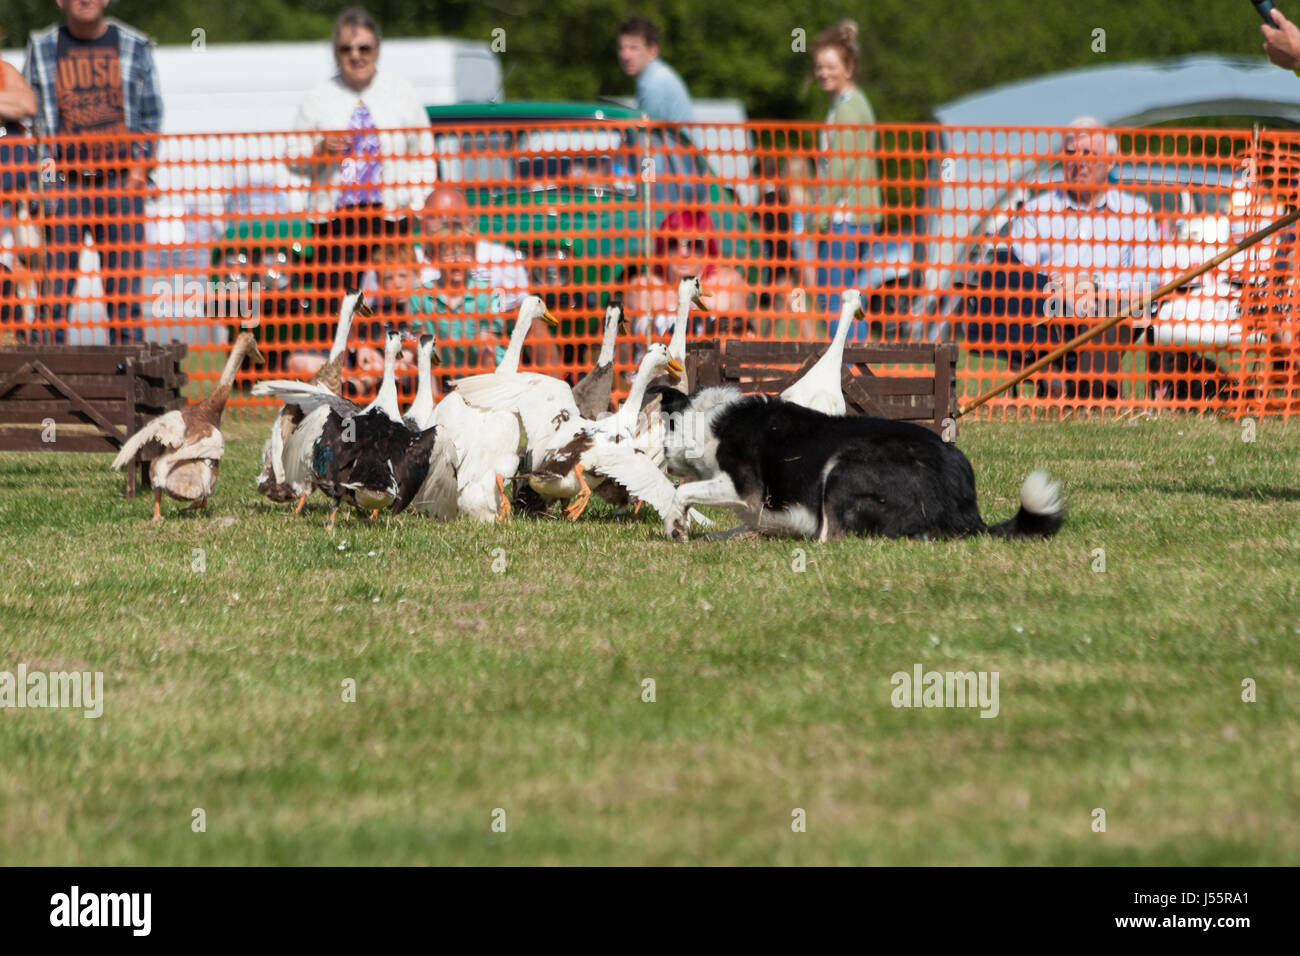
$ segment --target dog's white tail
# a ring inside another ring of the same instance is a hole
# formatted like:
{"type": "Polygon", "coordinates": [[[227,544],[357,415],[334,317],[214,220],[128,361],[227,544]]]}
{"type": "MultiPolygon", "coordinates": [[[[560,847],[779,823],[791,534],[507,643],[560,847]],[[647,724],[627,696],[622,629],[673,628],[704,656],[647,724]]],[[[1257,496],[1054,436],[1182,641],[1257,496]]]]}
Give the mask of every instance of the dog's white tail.
{"type": "Polygon", "coordinates": [[[988,529],[990,534],[1005,537],[1051,537],[1059,531],[1064,522],[1065,504],[1060,492],[1060,485],[1051,479],[1046,471],[1036,470],[1025,479],[1020,490],[1020,508],[1013,518],[988,529]]]}

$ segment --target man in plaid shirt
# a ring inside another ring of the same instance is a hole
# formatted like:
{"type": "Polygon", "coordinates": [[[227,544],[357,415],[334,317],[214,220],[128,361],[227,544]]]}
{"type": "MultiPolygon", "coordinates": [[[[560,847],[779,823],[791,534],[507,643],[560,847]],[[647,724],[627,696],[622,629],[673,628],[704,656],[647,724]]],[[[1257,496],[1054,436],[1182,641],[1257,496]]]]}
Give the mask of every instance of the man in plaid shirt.
{"type": "MultiPolygon", "coordinates": [[[[100,253],[110,342],[140,340],[140,287],[143,262],[145,195],[154,154],[154,140],[111,141],[96,138],[83,142],[65,142],[42,148],[42,175],[53,187],[47,243],[53,255],[54,320],[64,318],[77,272],[82,233],[89,230],[100,253]],[[123,328],[129,319],[133,331],[123,328]]],[[[110,0],[60,0],[65,22],[31,33],[23,75],[38,97],[37,127],[41,137],[128,135],[161,131],[162,107],[149,37],[104,14],[110,0]]],[[[65,342],[63,327],[54,331],[55,343],[65,342]]]]}

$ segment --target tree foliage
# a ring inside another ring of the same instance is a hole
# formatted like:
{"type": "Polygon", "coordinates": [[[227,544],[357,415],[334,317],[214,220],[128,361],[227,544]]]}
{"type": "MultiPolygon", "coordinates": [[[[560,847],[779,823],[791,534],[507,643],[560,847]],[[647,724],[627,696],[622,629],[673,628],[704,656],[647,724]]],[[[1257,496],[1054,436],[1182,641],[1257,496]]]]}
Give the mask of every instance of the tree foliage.
{"type": "MultiPolygon", "coordinates": [[[[459,36],[490,41],[493,29],[505,29],[506,95],[512,99],[579,98],[631,94],[634,84],[619,69],[614,54],[617,23],[633,11],[652,17],[662,28],[662,55],[680,71],[696,97],[740,97],[752,118],[820,118],[826,99],[811,81],[811,53],[794,51],[795,30],[803,30],[809,52],[817,32],[843,16],[853,17],[860,23],[862,54],[860,79],[882,121],[922,121],[941,102],[1000,83],[1046,72],[1095,64],[1211,51],[1260,56],[1259,19],[1242,0],[1205,0],[1197,4],[1171,4],[1164,0],[1084,0],[1074,3],[1038,3],[1033,0],[991,0],[954,4],[947,0],[874,0],[864,3],[787,0],[775,5],[693,0],[649,0],[637,7],[612,0],[437,0],[372,0],[367,4],[387,36],[459,36]],[[1097,30],[1104,30],[1105,52],[1095,52],[1097,30]]],[[[189,43],[196,26],[205,29],[207,42],[326,39],[344,0],[122,0],[109,13],[150,32],[162,43],[189,43]]],[[[52,22],[59,14],[52,0],[0,0],[0,28],[8,32],[7,45],[21,45],[27,31],[52,22]]],[[[1298,82],[1279,70],[1278,82],[1298,82]]]]}

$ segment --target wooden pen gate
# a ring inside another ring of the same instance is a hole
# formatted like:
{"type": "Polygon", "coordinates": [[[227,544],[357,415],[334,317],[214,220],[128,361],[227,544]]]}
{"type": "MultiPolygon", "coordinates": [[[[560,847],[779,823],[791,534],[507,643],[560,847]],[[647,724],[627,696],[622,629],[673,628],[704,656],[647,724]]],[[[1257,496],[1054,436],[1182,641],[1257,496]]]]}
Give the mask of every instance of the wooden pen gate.
{"type": "MultiPolygon", "coordinates": [[[[957,347],[952,344],[873,343],[845,346],[841,383],[849,414],[912,421],[942,433],[945,421],[956,413],[956,375],[957,347]],[[878,374],[870,366],[888,366],[888,374],[878,374]]],[[[709,386],[736,385],[745,393],[761,392],[776,394],[790,386],[812,367],[829,346],[826,342],[714,340],[693,341],[687,344],[686,371],[692,391],[709,386]]]]}
{"type": "MultiPolygon", "coordinates": [[[[189,379],[183,368],[187,351],[186,345],[141,346],[11,346],[0,348],[0,451],[55,451],[116,452],[135,431],[153,417],[186,406],[183,390],[189,379]]],[[[128,495],[136,495],[135,467],[127,469],[128,495]]],[[[141,480],[147,485],[147,466],[143,451],[140,457],[141,480]]]]}

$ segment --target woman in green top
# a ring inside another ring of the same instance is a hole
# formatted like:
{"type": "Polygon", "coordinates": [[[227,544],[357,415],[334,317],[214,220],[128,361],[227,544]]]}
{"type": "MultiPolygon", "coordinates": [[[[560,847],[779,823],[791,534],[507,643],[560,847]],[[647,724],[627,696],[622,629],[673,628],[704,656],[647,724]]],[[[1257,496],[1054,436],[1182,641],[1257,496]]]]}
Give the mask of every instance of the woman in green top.
{"type": "MultiPolygon", "coordinates": [[[[819,304],[833,314],[839,312],[841,291],[859,287],[867,276],[859,267],[869,255],[870,240],[847,238],[867,234],[880,224],[883,202],[878,165],[872,155],[878,146],[874,132],[875,116],[867,98],[853,80],[859,59],[856,22],[847,19],[823,31],[813,45],[814,75],[831,100],[826,129],[819,138],[818,177],[816,231],[824,236],[816,244],[817,267],[815,273],[819,304]]],[[[834,334],[832,322],[826,334],[834,334]]]]}
{"type": "Polygon", "coordinates": [[[870,127],[876,124],[874,113],[866,96],[854,82],[858,59],[857,24],[850,20],[844,20],[819,34],[813,49],[814,73],[818,83],[832,101],[825,121],[830,128],[821,136],[822,157],[819,162],[819,177],[830,184],[819,192],[818,229],[825,232],[833,221],[855,222],[862,228],[879,222],[883,203],[877,163],[870,155],[876,148],[875,136],[862,129],[850,137],[834,126],[870,127]]]}

